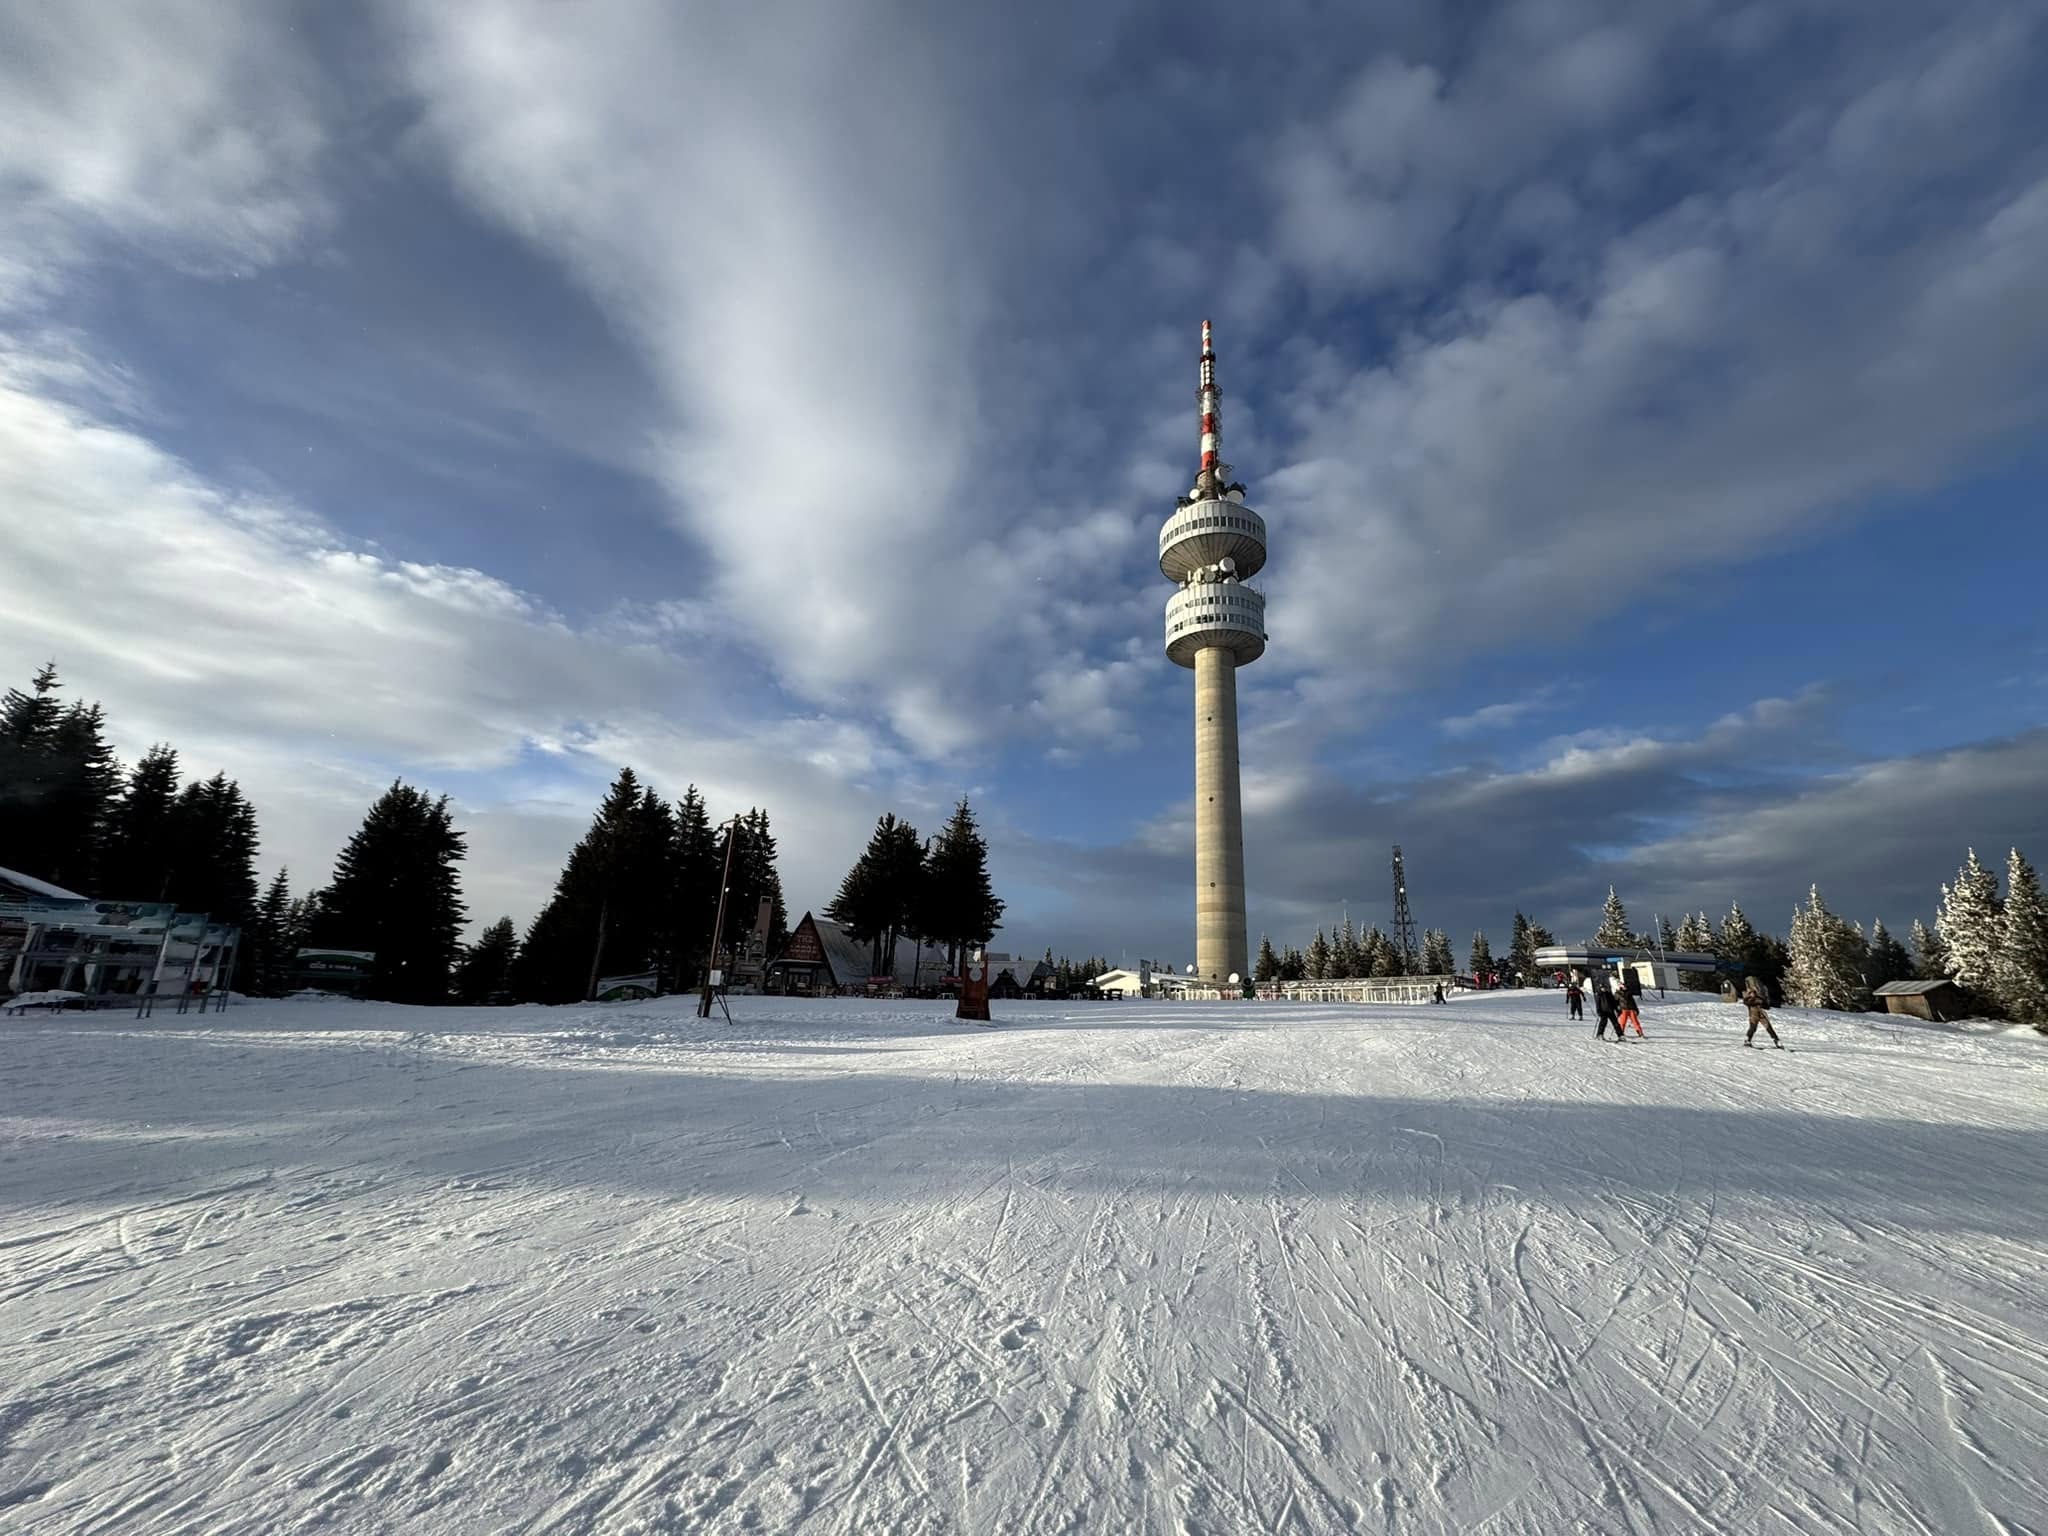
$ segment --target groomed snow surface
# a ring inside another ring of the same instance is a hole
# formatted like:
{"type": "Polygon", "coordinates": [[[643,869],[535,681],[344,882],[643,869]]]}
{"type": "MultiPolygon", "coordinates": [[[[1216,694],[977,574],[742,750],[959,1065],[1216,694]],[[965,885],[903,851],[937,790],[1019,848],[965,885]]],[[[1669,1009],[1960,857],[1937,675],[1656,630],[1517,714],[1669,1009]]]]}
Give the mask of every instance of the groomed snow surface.
{"type": "Polygon", "coordinates": [[[1785,1053],[1741,1049],[1742,1012],[1716,1001],[1648,1003],[1644,1043],[1598,1044],[1552,992],[1407,1008],[1265,1004],[999,1005],[996,1029],[956,1026],[945,1006],[735,999],[736,1023],[701,1024],[673,1001],[576,1009],[423,1010],[329,1001],[253,1004],[188,1019],[69,1015],[6,1020],[0,1041],[0,1529],[54,1533],[869,1531],[2048,1532],[2048,1041],[1784,1009],[1785,1053]]]}

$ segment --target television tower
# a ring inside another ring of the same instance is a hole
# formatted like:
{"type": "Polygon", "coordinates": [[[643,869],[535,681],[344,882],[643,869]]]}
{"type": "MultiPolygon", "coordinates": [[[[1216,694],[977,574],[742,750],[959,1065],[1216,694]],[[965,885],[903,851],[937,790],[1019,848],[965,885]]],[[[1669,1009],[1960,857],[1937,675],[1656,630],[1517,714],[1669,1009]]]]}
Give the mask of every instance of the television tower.
{"type": "Polygon", "coordinates": [[[1205,983],[1227,987],[1231,976],[1249,976],[1235,672],[1264,653],[1264,595],[1244,583],[1266,563],[1266,529],[1262,518],[1244,503],[1245,486],[1229,480],[1230,467],[1220,461],[1220,404],[1211,323],[1203,321],[1199,400],[1201,443],[1200,471],[1191,491],[1181,497],[1159,534],[1161,572],[1178,587],[1165,606],[1165,639],[1168,658],[1195,673],[1196,972],[1205,983]]]}

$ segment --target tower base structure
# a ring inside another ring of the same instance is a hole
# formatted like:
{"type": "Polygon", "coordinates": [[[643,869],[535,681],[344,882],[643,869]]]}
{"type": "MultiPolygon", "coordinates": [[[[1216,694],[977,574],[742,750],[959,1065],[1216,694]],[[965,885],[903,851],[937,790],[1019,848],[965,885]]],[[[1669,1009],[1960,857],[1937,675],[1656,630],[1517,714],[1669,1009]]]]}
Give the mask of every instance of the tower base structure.
{"type": "Polygon", "coordinates": [[[1231,976],[1249,976],[1236,687],[1237,658],[1227,646],[1205,646],[1194,654],[1195,706],[1196,911],[1196,961],[1199,978],[1213,986],[1228,987],[1231,976]]]}

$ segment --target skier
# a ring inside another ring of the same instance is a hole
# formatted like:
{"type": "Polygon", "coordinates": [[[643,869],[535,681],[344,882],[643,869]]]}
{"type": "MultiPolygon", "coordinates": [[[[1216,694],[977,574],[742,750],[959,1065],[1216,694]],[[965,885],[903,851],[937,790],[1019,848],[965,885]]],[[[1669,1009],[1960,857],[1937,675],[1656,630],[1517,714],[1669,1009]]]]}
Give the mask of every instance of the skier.
{"type": "Polygon", "coordinates": [[[1596,1039],[1604,1038],[1604,1033],[1611,1024],[1615,1029],[1615,1043],[1621,1043],[1622,1035],[1613,993],[1604,974],[1595,974],[1589,981],[1593,994],[1597,1017],[1596,1030],[1596,1039]]]}
{"type": "Polygon", "coordinates": [[[1640,983],[1633,973],[1627,973],[1620,988],[1617,1006],[1616,1035],[1620,1037],[1629,1025],[1633,1025],[1639,1039],[1643,1036],[1639,1005],[1640,983]]]}
{"type": "Polygon", "coordinates": [[[1753,1037],[1760,1024],[1769,1036],[1774,1048],[1784,1049],[1771,1023],[1768,1011],[1770,1000],[1765,986],[1757,976],[1751,975],[1745,979],[1742,996],[1748,1011],[1748,1030],[1743,1043],[1747,1047],[1753,1046],[1753,1037]]]}
{"type": "Polygon", "coordinates": [[[1583,1006],[1584,994],[1578,973],[1575,969],[1571,974],[1567,988],[1569,1019],[1577,1021],[1583,1021],[1583,1006]]]}
{"type": "Polygon", "coordinates": [[[1443,984],[1439,982],[1434,985],[1433,1004],[1447,1004],[1443,984]]]}

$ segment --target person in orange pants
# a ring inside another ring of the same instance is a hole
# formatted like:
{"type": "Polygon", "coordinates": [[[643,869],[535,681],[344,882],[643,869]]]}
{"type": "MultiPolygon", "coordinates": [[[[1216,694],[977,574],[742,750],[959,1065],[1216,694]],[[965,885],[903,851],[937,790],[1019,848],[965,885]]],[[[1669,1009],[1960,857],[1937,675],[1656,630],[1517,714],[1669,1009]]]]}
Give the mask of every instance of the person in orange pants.
{"type": "Polygon", "coordinates": [[[1643,1037],[1643,1032],[1637,998],[1633,991],[1625,985],[1616,989],[1617,1021],[1616,1026],[1617,1036],[1624,1035],[1628,1027],[1632,1024],[1638,1037],[1643,1037]]]}

